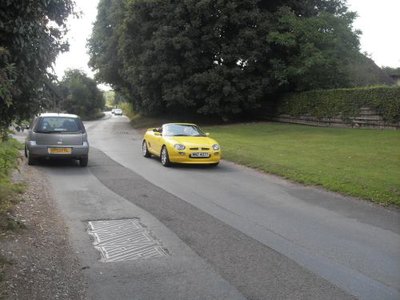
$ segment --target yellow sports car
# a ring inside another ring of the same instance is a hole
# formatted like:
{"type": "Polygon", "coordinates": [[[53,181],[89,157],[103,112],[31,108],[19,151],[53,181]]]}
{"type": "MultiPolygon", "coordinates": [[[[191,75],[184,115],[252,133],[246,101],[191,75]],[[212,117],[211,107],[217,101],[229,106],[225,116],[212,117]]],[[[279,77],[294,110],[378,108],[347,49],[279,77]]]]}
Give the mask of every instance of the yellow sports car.
{"type": "Polygon", "coordinates": [[[221,158],[221,150],[219,144],[205,133],[195,124],[183,123],[168,123],[159,128],[149,128],[145,133],[142,144],[142,153],[144,157],[149,157],[153,155],[160,157],[162,165],[167,167],[172,163],[195,164],[201,164],[218,165],[221,158]]]}

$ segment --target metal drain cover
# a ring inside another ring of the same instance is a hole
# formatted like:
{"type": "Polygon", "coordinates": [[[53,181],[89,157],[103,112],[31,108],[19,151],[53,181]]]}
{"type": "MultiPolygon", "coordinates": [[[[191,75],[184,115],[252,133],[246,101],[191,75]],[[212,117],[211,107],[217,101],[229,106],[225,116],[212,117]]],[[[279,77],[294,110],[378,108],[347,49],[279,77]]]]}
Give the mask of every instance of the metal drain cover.
{"type": "Polygon", "coordinates": [[[156,239],[152,237],[149,231],[147,230],[140,224],[139,219],[123,219],[121,220],[112,220],[90,221],[88,223],[88,233],[94,237],[94,247],[101,252],[101,261],[106,262],[115,262],[145,258],[162,257],[167,255],[166,251],[156,239]]]}

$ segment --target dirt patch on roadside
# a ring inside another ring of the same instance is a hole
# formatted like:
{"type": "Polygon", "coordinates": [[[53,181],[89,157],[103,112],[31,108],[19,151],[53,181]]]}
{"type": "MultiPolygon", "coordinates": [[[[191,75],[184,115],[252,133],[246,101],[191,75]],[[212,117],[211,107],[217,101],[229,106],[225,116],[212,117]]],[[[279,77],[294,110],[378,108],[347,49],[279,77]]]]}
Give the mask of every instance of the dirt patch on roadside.
{"type": "Polygon", "coordinates": [[[27,166],[25,161],[20,167],[21,172],[16,176],[18,180],[26,181],[27,187],[26,192],[22,195],[23,200],[15,208],[13,214],[27,228],[0,234],[0,256],[6,260],[2,278],[0,278],[0,299],[85,299],[85,292],[86,288],[81,266],[68,240],[68,229],[55,206],[46,176],[36,168],[27,166]]]}

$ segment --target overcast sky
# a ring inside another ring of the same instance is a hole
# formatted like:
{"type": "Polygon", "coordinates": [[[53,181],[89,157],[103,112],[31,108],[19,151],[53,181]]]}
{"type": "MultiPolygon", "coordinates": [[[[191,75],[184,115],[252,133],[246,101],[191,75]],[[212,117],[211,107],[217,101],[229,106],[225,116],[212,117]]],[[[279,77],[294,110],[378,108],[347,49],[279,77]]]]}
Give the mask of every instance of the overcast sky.
{"type": "MultiPolygon", "coordinates": [[[[354,24],[354,29],[360,29],[363,33],[361,37],[361,51],[368,53],[371,58],[380,66],[400,67],[400,40],[399,36],[400,22],[398,15],[400,12],[400,0],[381,0],[377,1],[357,0],[348,0],[348,5],[352,11],[356,11],[359,16],[354,24]]],[[[92,25],[96,18],[98,0],[75,0],[77,5],[77,10],[82,11],[82,17],[78,19],[70,18],[68,39],[70,44],[70,52],[59,55],[54,68],[57,75],[61,79],[66,69],[81,69],[92,78],[93,74],[87,65],[89,58],[86,47],[87,39],[91,36],[92,25]]]]}
{"type": "Polygon", "coordinates": [[[367,52],[370,56],[379,66],[400,67],[400,41],[399,37],[400,21],[399,15],[400,11],[400,0],[381,0],[377,1],[365,0],[348,0],[348,5],[351,10],[357,12],[359,16],[354,23],[354,28],[359,29],[363,32],[360,39],[362,52],[367,52]]]}

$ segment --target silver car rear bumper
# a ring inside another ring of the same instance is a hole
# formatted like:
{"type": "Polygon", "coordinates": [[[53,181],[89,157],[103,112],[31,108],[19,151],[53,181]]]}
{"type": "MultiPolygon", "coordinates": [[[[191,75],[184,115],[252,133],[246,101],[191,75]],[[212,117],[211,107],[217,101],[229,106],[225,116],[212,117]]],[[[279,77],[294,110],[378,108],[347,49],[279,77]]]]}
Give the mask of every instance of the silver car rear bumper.
{"type": "Polygon", "coordinates": [[[35,145],[29,145],[28,143],[27,149],[28,147],[29,155],[33,158],[65,158],[78,159],[83,157],[87,157],[89,152],[89,146],[87,145],[75,145],[71,146],[65,145],[61,146],[35,145]],[[50,154],[48,149],[50,148],[71,148],[71,154],[50,154]]]}

